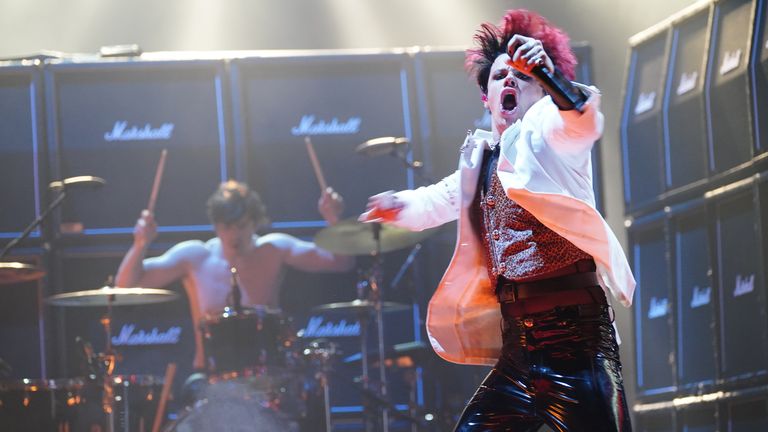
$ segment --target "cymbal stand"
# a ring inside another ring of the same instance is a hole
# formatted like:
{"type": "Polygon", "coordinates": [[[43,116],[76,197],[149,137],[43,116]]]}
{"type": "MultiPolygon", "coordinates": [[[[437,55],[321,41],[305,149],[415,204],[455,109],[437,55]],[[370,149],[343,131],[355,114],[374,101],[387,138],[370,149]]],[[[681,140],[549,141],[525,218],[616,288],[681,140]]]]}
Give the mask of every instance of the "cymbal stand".
{"type": "Polygon", "coordinates": [[[53,210],[60,206],[66,197],[66,189],[63,189],[59,194],[38,217],[34,220],[15,238],[10,241],[0,252],[0,258],[4,257],[6,254],[20,242],[27,238],[32,232],[36,228],[41,225],[44,220],[48,217],[53,210]]]}
{"type": "MultiPolygon", "coordinates": [[[[361,309],[357,317],[360,324],[361,361],[361,382],[364,393],[369,391],[370,383],[368,357],[368,334],[369,310],[361,309]]],[[[358,296],[362,301],[365,296],[365,288],[370,282],[370,275],[368,280],[363,280],[358,283],[357,288],[358,292],[358,296]]],[[[371,422],[368,416],[369,413],[364,409],[363,415],[364,419],[364,431],[371,432],[372,428],[371,422]]]]}
{"type": "Polygon", "coordinates": [[[111,328],[113,303],[115,298],[114,294],[107,296],[107,310],[106,314],[102,316],[101,321],[105,331],[106,338],[105,353],[99,355],[99,359],[104,367],[104,371],[102,375],[103,383],[102,409],[106,415],[106,428],[107,432],[114,432],[114,401],[113,374],[117,358],[112,346],[111,338],[112,336],[111,328]]]}
{"type": "Polygon", "coordinates": [[[312,341],[304,351],[305,355],[320,361],[320,369],[315,375],[323,391],[325,430],[327,432],[332,432],[330,401],[330,390],[329,375],[331,371],[331,361],[337,354],[337,345],[332,342],[321,340],[312,341]]]}
{"type": "MultiPolygon", "coordinates": [[[[383,399],[387,401],[386,366],[385,362],[386,358],[383,327],[382,296],[379,283],[381,268],[381,224],[377,223],[371,223],[376,248],[373,252],[373,266],[369,281],[371,302],[373,302],[376,316],[379,362],[380,394],[383,399]]],[[[382,407],[382,432],[388,432],[389,428],[389,409],[386,405],[382,407]]],[[[367,352],[362,355],[366,358],[367,352]]]]}

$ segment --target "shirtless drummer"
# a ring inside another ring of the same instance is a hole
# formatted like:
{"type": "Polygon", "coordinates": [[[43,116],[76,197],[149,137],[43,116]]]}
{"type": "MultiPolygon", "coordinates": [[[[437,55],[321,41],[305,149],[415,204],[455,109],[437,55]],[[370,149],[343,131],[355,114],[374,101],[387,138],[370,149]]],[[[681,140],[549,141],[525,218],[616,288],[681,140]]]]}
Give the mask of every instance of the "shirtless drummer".
{"type": "MultiPolygon", "coordinates": [[[[159,257],[145,258],[148,248],[157,235],[157,226],[152,213],[145,209],[134,227],[134,242],[122,261],[115,280],[117,286],[159,288],[181,279],[187,293],[193,322],[199,324],[206,316],[220,311],[229,304],[232,277],[231,268],[236,268],[244,306],[278,307],[279,287],[286,266],[304,271],[319,272],[342,272],[352,269],[355,258],[334,254],[314,244],[283,233],[255,234],[267,221],[264,207],[258,195],[245,184],[231,180],[221,184],[208,200],[207,207],[209,217],[214,226],[216,237],[207,241],[189,240],[176,244],[159,257]]],[[[319,199],[318,210],[329,225],[337,224],[343,205],[340,195],[328,187],[319,199]]],[[[204,355],[202,334],[199,326],[195,325],[195,348],[194,368],[200,370],[206,367],[204,355]]]]}

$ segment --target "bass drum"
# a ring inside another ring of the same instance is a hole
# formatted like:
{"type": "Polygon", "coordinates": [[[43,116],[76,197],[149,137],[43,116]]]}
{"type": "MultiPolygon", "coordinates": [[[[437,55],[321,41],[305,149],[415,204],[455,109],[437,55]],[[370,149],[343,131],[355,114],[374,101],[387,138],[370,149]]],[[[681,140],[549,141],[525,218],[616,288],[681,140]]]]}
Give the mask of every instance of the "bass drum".
{"type": "Polygon", "coordinates": [[[191,406],[179,413],[176,419],[163,430],[167,432],[267,432],[281,431],[292,432],[299,432],[299,424],[305,415],[304,379],[288,373],[275,375],[258,375],[220,380],[213,378],[196,390],[198,400],[191,406]]]}

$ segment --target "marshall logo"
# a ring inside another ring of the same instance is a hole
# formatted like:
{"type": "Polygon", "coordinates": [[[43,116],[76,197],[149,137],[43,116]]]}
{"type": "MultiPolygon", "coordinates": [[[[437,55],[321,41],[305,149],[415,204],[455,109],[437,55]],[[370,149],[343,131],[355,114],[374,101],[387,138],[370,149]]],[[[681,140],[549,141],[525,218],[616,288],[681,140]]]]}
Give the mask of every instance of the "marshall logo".
{"type": "Polygon", "coordinates": [[[305,329],[300,330],[298,333],[299,337],[305,338],[324,337],[335,337],[358,336],[360,335],[360,322],[349,323],[343,319],[336,323],[330,321],[324,322],[323,317],[312,316],[309,321],[305,329]]]}
{"type": "Polygon", "coordinates": [[[109,142],[116,141],[129,141],[152,140],[170,140],[175,125],[172,123],[163,123],[159,128],[154,128],[148,123],[141,127],[135,126],[128,127],[127,121],[116,121],[112,130],[104,134],[104,139],[109,142]]]}
{"type": "Polygon", "coordinates": [[[178,326],[174,326],[163,332],[159,331],[157,327],[152,328],[149,332],[142,330],[135,331],[136,327],[134,324],[123,325],[118,335],[112,337],[112,344],[116,346],[131,346],[154,345],[173,345],[179,342],[182,329],[178,326]]]}
{"type": "Polygon", "coordinates": [[[481,118],[474,121],[474,124],[476,128],[489,130],[491,129],[491,118],[490,111],[486,110],[481,118]]]}
{"type": "Polygon", "coordinates": [[[648,312],[648,319],[652,319],[659,318],[664,316],[668,314],[669,308],[669,300],[666,298],[658,299],[655,297],[651,297],[650,304],[648,312]]]}
{"type": "Polygon", "coordinates": [[[754,287],[755,275],[753,274],[747,277],[742,277],[741,275],[737,275],[736,278],[735,288],[733,292],[733,297],[737,297],[751,293],[754,291],[754,287]]]}
{"type": "Polygon", "coordinates": [[[733,51],[729,51],[725,53],[719,70],[720,75],[722,76],[735,69],[739,66],[742,52],[741,48],[733,51]]]}
{"type": "Polygon", "coordinates": [[[694,286],[691,300],[690,305],[691,309],[693,309],[710,304],[711,300],[711,287],[701,288],[697,286],[694,286]]]}
{"type": "Polygon", "coordinates": [[[676,95],[680,96],[693,90],[696,86],[698,75],[698,71],[694,71],[689,73],[682,73],[680,79],[679,84],[676,90],[676,95]]]}
{"type": "Polygon", "coordinates": [[[299,125],[291,128],[292,135],[297,136],[326,135],[351,135],[359,132],[362,119],[359,117],[350,117],[346,122],[341,122],[335,117],[328,122],[321,120],[316,120],[315,115],[304,115],[301,119],[299,125]]]}
{"type": "Polygon", "coordinates": [[[656,92],[650,92],[648,93],[641,93],[638,97],[636,105],[634,109],[634,114],[639,115],[643,113],[648,111],[654,107],[656,92]]]}

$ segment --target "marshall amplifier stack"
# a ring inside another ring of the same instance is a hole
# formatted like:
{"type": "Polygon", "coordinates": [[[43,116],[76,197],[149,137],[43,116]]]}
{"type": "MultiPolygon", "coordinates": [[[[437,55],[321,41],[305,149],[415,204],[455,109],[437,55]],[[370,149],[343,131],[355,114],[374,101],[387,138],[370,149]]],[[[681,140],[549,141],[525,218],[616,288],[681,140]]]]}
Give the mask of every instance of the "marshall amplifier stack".
{"type": "Polygon", "coordinates": [[[141,210],[146,207],[161,149],[168,149],[168,157],[156,211],[161,230],[206,231],[208,223],[204,203],[219,182],[227,179],[228,124],[224,112],[226,102],[224,61],[180,61],[64,63],[47,65],[45,69],[46,100],[50,155],[51,177],[55,179],[87,174],[106,178],[107,186],[88,193],[71,194],[64,206],[60,221],[74,231],[86,234],[114,234],[130,232],[141,210]]]}
{"type": "Polygon", "coordinates": [[[412,138],[415,121],[411,88],[413,84],[408,54],[366,54],[356,55],[320,54],[297,57],[259,57],[236,59],[231,62],[234,136],[238,152],[235,159],[237,171],[260,194],[276,227],[318,226],[323,221],[317,210],[319,188],[305,145],[305,136],[311,140],[328,184],[341,194],[350,213],[365,208],[368,196],[386,190],[407,188],[413,186],[412,173],[395,157],[369,157],[354,150],[368,139],[387,136],[412,138]]]}
{"type": "Polygon", "coordinates": [[[630,257],[638,284],[634,305],[638,400],[634,408],[640,431],[703,430],[766,430],[768,407],[768,311],[766,281],[768,190],[765,156],[768,45],[766,41],[766,2],[759,0],[701,1],[631,39],[621,133],[624,164],[624,184],[630,257]]]}

